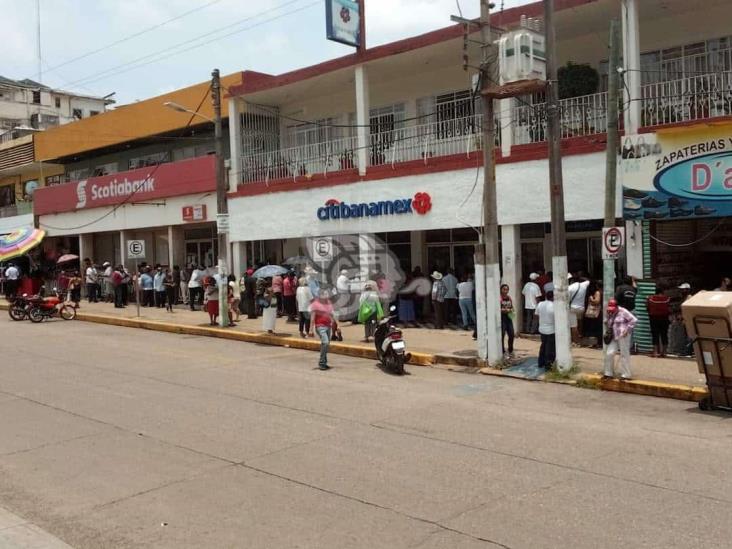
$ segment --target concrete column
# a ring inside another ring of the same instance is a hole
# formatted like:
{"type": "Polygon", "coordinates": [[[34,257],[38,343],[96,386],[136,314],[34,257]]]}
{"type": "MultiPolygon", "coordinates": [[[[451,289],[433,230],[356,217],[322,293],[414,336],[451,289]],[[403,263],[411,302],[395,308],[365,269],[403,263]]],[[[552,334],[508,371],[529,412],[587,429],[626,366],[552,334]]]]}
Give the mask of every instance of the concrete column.
{"type": "Polygon", "coordinates": [[[368,161],[369,127],[368,128],[370,117],[369,88],[367,70],[365,66],[360,65],[355,68],[356,115],[358,155],[357,153],[359,175],[365,175],[368,161]]]}
{"type": "Polygon", "coordinates": [[[410,236],[411,258],[412,271],[415,267],[420,266],[424,272],[425,269],[424,260],[425,235],[424,231],[411,231],[410,236]]]}
{"type": "Polygon", "coordinates": [[[513,126],[511,122],[512,111],[515,101],[512,97],[498,101],[499,116],[500,124],[501,148],[501,153],[503,157],[508,157],[511,153],[511,148],[513,144],[513,126]]]}
{"type": "Polygon", "coordinates": [[[128,238],[126,231],[122,230],[123,231],[119,231],[120,249],[120,257],[118,258],[119,264],[125,266],[129,267],[127,264],[127,246],[126,242],[128,238]]]}
{"type": "Polygon", "coordinates": [[[502,247],[502,267],[503,271],[502,282],[509,285],[509,294],[513,301],[516,312],[516,321],[515,329],[518,334],[522,325],[523,305],[521,293],[522,287],[522,276],[520,233],[520,225],[506,225],[501,227],[502,247]]]}
{"type": "Polygon", "coordinates": [[[633,221],[626,221],[626,252],[627,274],[639,278],[644,278],[643,247],[643,228],[642,223],[637,223],[633,221]]]}
{"type": "Polygon", "coordinates": [[[229,117],[230,161],[229,184],[229,190],[232,192],[236,191],[238,185],[242,180],[242,155],[244,151],[242,149],[242,131],[241,118],[239,110],[239,99],[235,97],[230,97],[228,105],[229,117]]]}
{"type": "Polygon", "coordinates": [[[82,282],[82,295],[86,298],[85,273],[85,267],[84,260],[89,257],[94,262],[93,234],[82,234],[78,236],[79,240],[80,271],[82,282]]]}
{"type": "Polygon", "coordinates": [[[640,60],[639,15],[638,8],[639,0],[621,0],[621,10],[623,37],[623,64],[626,71],[623,77],[627,86],[623,86],[625,135],[637,133],[641,123],[641,85],[640,60]]]}
{"type": "Polygon", "coordinates": [[[231,244],[232,248],[232,273],[238,278],[240,278],[246,267],[246,247],[244,242],[234,242],[231,244]]]}
{"type": "Polygon", "coordinates": [[[365,281],[371,279],[371,275],[374,268],[375,243],[373,234],[361,234],[359,237],[359,253],[360,277],[362,281],[365,281]]]}

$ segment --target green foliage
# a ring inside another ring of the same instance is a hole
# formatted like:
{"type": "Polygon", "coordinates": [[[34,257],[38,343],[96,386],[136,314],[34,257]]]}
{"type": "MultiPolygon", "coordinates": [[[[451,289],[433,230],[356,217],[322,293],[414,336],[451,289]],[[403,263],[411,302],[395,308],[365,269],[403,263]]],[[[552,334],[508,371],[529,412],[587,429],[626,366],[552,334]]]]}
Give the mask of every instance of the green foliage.
{"type": "Polygon", "coordinates": [[[600,80],[599,74],[596,69],[587,64],[576,64],[570,61],[565,66],[558,68],[559,98],[562,99],[592,94],[596,93],[598,89],[600,80]]]}

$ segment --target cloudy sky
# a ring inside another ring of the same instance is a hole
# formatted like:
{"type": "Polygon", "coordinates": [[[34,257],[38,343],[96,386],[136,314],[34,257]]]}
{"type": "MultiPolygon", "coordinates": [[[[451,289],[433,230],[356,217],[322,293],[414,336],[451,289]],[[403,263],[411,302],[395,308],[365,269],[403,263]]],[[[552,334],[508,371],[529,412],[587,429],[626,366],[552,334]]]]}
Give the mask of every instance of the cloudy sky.
{"type": "MultiPolygon", "coordinates": [[[[86,94],[105,95],[114,91],[119,104],[146,98],[207,79],[215,66],[225,74],[247,69],[271,73],[279,73],[350,53],[353,49],[325,40],[324,0],[39,0],[41,11],[41,62],[43,82],[50,86],[73,90],[86,94]]],[[[367,0],[367,44],[373,46],[446,26],[450,15],[458,11],[456,0],[367,0]]],[[[0,0],[0,11],[3,15],[3,50],[0,56],[0,75],[10,78],[38,78],[36,0],[0,0]]],[[[465,17],[477,17],[480,0],[459,0],[460,7],[465,17]]],[[[504,0],[505,8],[525,4],[529,0],[504,0]]]]}

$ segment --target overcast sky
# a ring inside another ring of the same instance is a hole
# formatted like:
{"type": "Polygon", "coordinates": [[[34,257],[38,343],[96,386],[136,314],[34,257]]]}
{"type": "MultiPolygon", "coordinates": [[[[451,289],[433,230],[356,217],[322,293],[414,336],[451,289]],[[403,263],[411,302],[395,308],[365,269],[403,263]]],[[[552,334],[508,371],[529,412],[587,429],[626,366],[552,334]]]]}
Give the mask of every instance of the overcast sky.
{"type": "MultiPolygon", "coordinates": [[[[215,66],[225,74],[247,69],[276,74],[350,53],[354,49],[325,40],[324,0],[39,0],[41,8],[41,54],[44,84],[101,96],[115,91],[119,105],[146,98],[205,80],[215,66]],[[101,51],[73,61],[95,50],[101,51]]],[[[450,25],[449,16],[457,12],[456,0],[367,0],[367,45],[373,46],[450,25]]],[[[0,0],[0,11],[3,21],[3,46],[0,58],[0,75],[16,79],[27,78],[38,79],[36,0],[0,0]]],[[[465,17],[477,17],[479,10],[479,0],[459,0],[465,17]]],[[[525,0],[504,0],[504,8],[529,3],[525,0]]]]}

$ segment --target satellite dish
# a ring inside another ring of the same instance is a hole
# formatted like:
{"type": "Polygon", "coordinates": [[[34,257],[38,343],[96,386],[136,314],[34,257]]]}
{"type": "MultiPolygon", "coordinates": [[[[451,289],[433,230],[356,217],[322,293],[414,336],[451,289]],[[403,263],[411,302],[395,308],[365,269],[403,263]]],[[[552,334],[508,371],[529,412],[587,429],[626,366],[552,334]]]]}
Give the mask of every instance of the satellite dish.
{"type": "Polygon", "coordinates": [[[34,191],[38,188],[39,184],[37,180],[33,180],[25,182],[24,187],[24,194],[28,196],[33,196],[34,191]]]}

